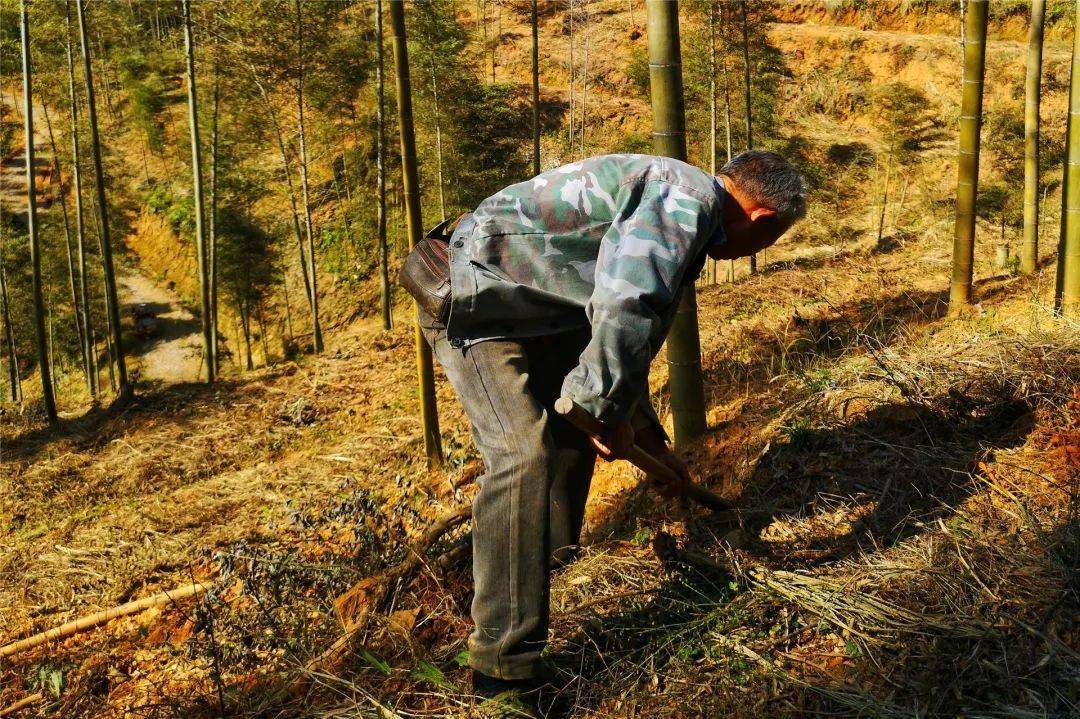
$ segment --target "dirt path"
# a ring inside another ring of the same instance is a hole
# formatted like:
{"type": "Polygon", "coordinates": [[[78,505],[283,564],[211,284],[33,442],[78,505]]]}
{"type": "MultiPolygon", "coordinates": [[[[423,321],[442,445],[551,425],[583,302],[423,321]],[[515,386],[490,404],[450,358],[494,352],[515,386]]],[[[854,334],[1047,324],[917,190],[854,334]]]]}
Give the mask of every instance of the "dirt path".
{"type": "Polygon", "coordinates": [[[156,284],[145,276],[129,270],[121,270],[117,283],[123,318],[130,318],[136,305],[145,304],[158,320],[156,328],[147,339],[135,339],[128,351],[132,363],[142,378],[169,383],[198,381],[201,367],[200,323],[198,319],[183,307],[175,293],[156,284]]]}

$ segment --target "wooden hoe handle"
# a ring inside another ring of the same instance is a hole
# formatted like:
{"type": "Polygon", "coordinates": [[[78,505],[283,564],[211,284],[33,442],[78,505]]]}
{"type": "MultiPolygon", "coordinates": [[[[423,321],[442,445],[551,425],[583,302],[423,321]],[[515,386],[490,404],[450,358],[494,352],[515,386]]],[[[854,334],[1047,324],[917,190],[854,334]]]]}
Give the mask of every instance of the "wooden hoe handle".
{"type": "MultiPolygon", "coordinates": [[[[568,397],[561,397],[553,404],[556,412],[586,434],[601,436],[607,431],[602,423],[568,397]]],[[[634,443],[629,449],[625,458],[648,475],[657,476],[672,482],[679,482],[679,477],[670,467],[634,443]]],[[[691,483],[685,485],[684,496],[714,511],[726,511],[732,509],[732,505],[721,496],[697,484],[691,483]]]]}

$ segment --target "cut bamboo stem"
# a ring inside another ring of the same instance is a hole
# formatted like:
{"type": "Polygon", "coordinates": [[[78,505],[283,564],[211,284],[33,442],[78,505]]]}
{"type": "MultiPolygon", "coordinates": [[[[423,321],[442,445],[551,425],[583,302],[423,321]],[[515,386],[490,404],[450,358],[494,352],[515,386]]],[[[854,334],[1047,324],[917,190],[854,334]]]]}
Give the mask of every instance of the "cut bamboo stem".
{"type": "Polygon", "coordinates": [[[32,705],[44,699],[43,693],[35,693],[25,697],[0,711],[0,717],[4,717],[9,716],[22,709],[32,705]]]}
{"type": "Polygon", "coordinates": [[[94,628],[113,619],[137,613],[148,609],[162,606],[205,593],[212,585],[208,583],[195,582],[186,584],[169,591],[137,600],[115,607],[84,616],[56,627],[4,646],[0,648],[0,658],[8,657],[46,643],[94,628]]]}

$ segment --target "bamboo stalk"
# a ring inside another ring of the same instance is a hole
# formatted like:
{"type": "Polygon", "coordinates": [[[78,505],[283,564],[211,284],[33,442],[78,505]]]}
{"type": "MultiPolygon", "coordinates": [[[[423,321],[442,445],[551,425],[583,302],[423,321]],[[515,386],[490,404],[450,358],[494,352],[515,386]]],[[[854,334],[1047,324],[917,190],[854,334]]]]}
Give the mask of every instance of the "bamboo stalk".
{"type": "Polygon", "coordinates": [[[299,144],[302,198],[305,217],[305,235],[307,239],[309,286],[313,328],[313,350],[316,355],[325,349],[319,316],[314,237],[308,174],[308,160],[304,111],[304,78],[305,80],[303,18],[300,0],[295,0],[295,7],[297,31],[297,55],[299,62],[296,91],[298,115],[298,134],[299,144]]]}
{"type": "MultiPolygon", "coordinates": [[[[1060,240],[1056,280],[1055,307],[1065,316],[1075,316],[1080,314],[1080,31],[1074,34],[1070,90],[1070,106],[1067,127],[1066,162],[1064,170],[1063,195],[1063,230],[1060,240]]],[[[1080,20],[1080,2],[1076,7],[1076,17],[1080,20]]]]}
{"type": "MultiPolygon", "coordinates": [[[[115,278],[106,194],[106,178],[104,174],[91,60],[84,0],[76,0],[76,7],[86,88],[87,111],[95,179],[97,218],[99,222],[101,257],[103,269],[109,330],[111,334],[112,355],[120,393],[127,396],[132,390],[127,375],[115,278]]],[[[110,364],[110,372],[114,371],[110,364]]]]}
{"type": "Polygon", "coordinates": [[[972,0],[968,3],[965,20],[966,33],[961,114],[959,124],[958,170],[952,277],[950,292],[950,310],[954,312],[971,305],[976,217],[979,143],[981,126],[987,19],[987,0],[972,0]]]}
{"type": "Polygon", "coordinates": [[[34,311],[34,324],[44,404],[49,422],[53,426],[59,424],[51,377],[51,370],[47,346],[45,319],[46,311],[42,292],[41,263],[38,227],[35,176],[35,158],[32,87],[32,73],[30,49],[30,33],[27,6],[24,0],[20,3],[21,17],[20,23],[23,78],[25,171],[28,208],[27,215],[32,281],[32,296],[34,311]]]}
{"type": "Polygon", "coordinates": [[[30,706],[44,699],[43,693],[33,693],[19,700],[13,704],[1,710],[0,711],[0,717],[4,717],[9,716],[22,709],[30,706]]]}
{"type": "Polygon", "coordinates": [[[384,330],[392,330],[392,312],[388,262],[386,183],[385,141],[385,82],[384,59],[383,0],[376,0],[375,10],[377,58],[376,68],[377,96],[377,129],[376,133],[377,155],[377,187],[378,197],[377,220],[377,232],[379,252],[380,292],[381,306],[384,330]]]}
{"type": "Polygon", "coordinates": [[[81,296],[82,325],[84,329],[86,346],[85,351],[91,398],[96,401],[99,385],[97,371],[96,348],[90,307],[89,290],[89,277],[86,264],[85,234],[79,136],[78,131],[78,101],[75,82],[70,6],[70,0],[65,0],[65,43],[70,103],[70,111],[72,142],[72,170],[74,203],[76,225],[77,247],[79,259],[79,277],[81,296]]]}
{"type": "MultiPolygon", "coordinates": [[[[389,6],[393,50],[396,70],[398,113],[408,243],[410,251],[421,240],[423,232],[413,116],[407,40],[403,0],[390,0],[389,6]]],[[[419,396],[425,451],[430,465],[442,465],[443,458],[436,401],[432,352],[422,335],[418,323],[414,321],[414,335],[419,385],[419,396]]]]}
{"type": "Polygon", "coordinates": [[[540,173],[540,134],[539,111],[539,64],[538,41],[538,17],[537,0],[531,0],[532,68],[532,114],[533,172],[534,176],[540,173]]]}
{"type": "MultiPolygon", "coordinates": [[[[647,0],[647,22],[654,147],[657,154],[681,160],[686,160],[685,117],[679,36],[678,4],[661,0],[647,0]]],[[[702,434],[706,427],[705,407],[695,289],[691,282],[680,290],[681,297],[667,340],[672,409],[676,447],[681,448],[689,441],[702,434]]]]}
{"type": "Polygon", "coordinates": [[[213,336],[212,313],[210,301],[210,286],[202,176],[201,144],[198,117],[195,53],[191,16],[190,0],[183,0],[182,5],[184,29],[189,123],[190,127],[191,161],[195,218],[195,233],[197,256],[197,268],[200,296],[200,320],[203,339],[203,357],[206,370],[206,383],[214,383],[216,367],[213,357],[213,336]]]}
{"type": "Polygon", "coordinates": [[[1040,84],[1041,75],[1045,10],[1045,0],[1032,0],[1026,75],[1025,105],[1024,234],[1021,255],[1021,271],[1025,274],[1033,274],[1036,270],[1038,255],[1039,209],[1039,130],[1041,89],[1040,84]]]}
{"type": "Polygon", "coordinates": [[[4,646],[0,648],[0,658],[8,657],[46,643],[73,635],[93,628],[117,618],[137,613],[148,609],[162,606],[205,593],[212,585],[208,583],[195,582],[182,585],[174,589],[81,617],[61,625],[4,646]]]}

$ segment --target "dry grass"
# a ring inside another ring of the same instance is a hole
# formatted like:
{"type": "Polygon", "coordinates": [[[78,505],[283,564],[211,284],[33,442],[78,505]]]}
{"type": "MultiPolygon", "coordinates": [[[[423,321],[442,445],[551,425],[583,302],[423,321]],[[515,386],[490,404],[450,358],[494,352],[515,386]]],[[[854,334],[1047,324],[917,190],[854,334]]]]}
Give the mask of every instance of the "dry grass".
{"type": "MultiPolygon", "coordinates": [[[[702,291],[703,332],[714,428],[692,452],[700,476],[748,509],[739,528],[656,501],[624,467],[599,468],[583,554],[554,577],[551,661],[564,686],[556,702],[566,716],[1063,716],[1077,709],[1077,575],[1079,332],[1039,310],[1040,283],[999,278],[982,284],[983,312],[964,320],[943,319],[938,295],[909,289],[919,272],[916,245],[893,255],[844,255],[809,265],[779,263],[754,279],[702,291]]],[[[5,424],[3,570],[4,639],[194,577],[215,579],[218,589],[197,605],[147,613],[18,657],[3,667],[3,705],[45,686],[44,715],[65,717],[215,715],[223,705],[231,716],[460,716],[468,711],[467,676],[460,664],[470,591],[466,567],[435,562],[382,606],[353,665],[341,677],[315,676],[309,700],[281,702],[275,691],[337,634],[331,599],[355,581],[401,559],[406,540],[471,492],[450,487],[476,471],[466,423],[444,382],[439,388],[451,466],[433,474],[421,465],[410,378],[408,328],[386,335],[361,324],[324,357],[228,381],[213,390],[192,386],[151,389],[121,415],[89,415],[55,438],[37,435],[34,423],[5,424]],[[59,700],[48,692],[58,676],[65,682],[59,700]]],[[[658,362],[652,386],[663,388],[665,367],[658,362]]]]}

